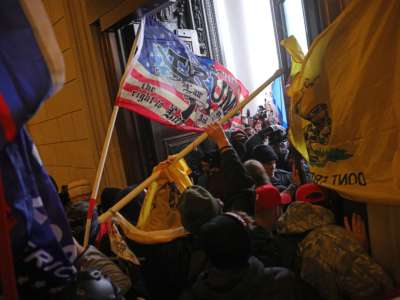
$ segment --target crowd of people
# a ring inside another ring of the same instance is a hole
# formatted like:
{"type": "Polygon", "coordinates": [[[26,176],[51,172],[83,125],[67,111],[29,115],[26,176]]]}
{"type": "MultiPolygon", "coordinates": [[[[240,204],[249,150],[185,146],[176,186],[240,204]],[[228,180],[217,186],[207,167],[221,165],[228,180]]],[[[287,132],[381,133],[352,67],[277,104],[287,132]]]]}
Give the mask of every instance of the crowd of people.
{"type": "MultiPolygon", "coordinates": [[[[331,300],[348,299],[383,299],[394,288],[392,280],[379,264],[370,256],[368,236],[363,218],[356,213],[345,217],[338,213],[338,197],[334,192],[311,182],[305,162],[295,163],[296,157],[288,148],[285,129],[279,126],[269,126],[257,132],[247,129],[226,133],[219,124],[214,124],[207,129],[208,137],[215,145],[217,151],[205,154],[201,160],[201,173],[194,178],[194,185],[186,189],[180,196],[177,208],[184,228],[190,234],[167,243],[144,245],[128,239],[127,244],[140,261],[139,265],[117,258],[111,250],[107,236],[96,240],[101,230],[97,221],[93,222],[91,230],[91,244],[97,245],[85,249],[81,246],[88,203],[82,199],[71,200],[71,191],[64,187],[61,194],[74,235],[79,256],[77,264],[82,272],[89,273],[89,278],[97,277],[97,282],[104,280],[103,275],[111,282],[112,289],[102,283],[103,293],[97,299],[115,299],[109,295],[129,299],[325,299],[331,300]],[[101,275],[92,273],[100,271],[101,275]]],[[[103,191],[99,213],[104,212],[135,187],[131,186],[125,189],[107,188],[103,191]]],[[[145,195],[144,192],[119,212],[132,223],[136,225],[145,195]]],[[[85,284],[78,288],[94,294],[92,284],[85,284]]],[[[72,299],[71,288],[65,290],[66,299],[72,299]]]]}

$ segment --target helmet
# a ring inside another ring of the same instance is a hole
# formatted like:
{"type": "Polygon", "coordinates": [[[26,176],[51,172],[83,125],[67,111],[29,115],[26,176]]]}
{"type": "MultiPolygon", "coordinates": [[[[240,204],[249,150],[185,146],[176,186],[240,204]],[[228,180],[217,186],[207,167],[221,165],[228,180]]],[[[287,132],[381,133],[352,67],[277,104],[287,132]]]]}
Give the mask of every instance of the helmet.
{"type": "Polygon", "coordinates": [[[112,283],[108,278],[104,277],[100,271],[96,270],[89,270],[85,271],[82,271],[78,273],[74,281],[73,281],[58,293],[54,297],[54,299],[61,300],[72,300],[70,299],[79,300],[124,300],[124,297],[120,293],[119,289],[115,286],[112,283]]]}

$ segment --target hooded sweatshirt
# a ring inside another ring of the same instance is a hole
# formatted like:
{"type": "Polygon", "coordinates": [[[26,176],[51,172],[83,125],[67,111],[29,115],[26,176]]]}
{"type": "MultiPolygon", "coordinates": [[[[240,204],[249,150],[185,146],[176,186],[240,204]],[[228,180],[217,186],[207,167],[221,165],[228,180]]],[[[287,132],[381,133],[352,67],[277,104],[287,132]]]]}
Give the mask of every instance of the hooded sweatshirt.
{"type": "Polygon", "coordinates": [[[382,294],[393,285],[390,279],[383,270],[368,254],[358,241],[351,234],[343,228],[334,224],[335,220],[332,212],[326,208],[308,203],[295,202],[289,206],[286,212],[282,215],[277,224],[277,230],[279,234],[291,234],[308,233],[304,239],[298,244],[298,254],[300,277],[318,290],[322,297],[330,300],[349,299],[368,297],[374,297],[382,294]]]}
{"type": "Polygon", "coordinates": [[[251,257],[248,262],[248,267],[232,270],[220,270],[212,268],[203,273],[198,279],[191,289],[187,291],[181,296],[180,300],[250,300],[267,299],[271,300],[300,299],[311,299],[301,282],[295,279],[294,274],[284,268],[264,268],[263,264],[255,257],[251,257]]]}

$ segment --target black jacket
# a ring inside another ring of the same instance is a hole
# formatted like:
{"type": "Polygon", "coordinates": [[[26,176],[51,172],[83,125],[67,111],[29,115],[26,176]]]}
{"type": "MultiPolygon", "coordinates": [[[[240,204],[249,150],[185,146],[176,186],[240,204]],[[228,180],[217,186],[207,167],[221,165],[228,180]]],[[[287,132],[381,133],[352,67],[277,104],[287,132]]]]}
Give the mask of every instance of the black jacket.
{"type": "Polygon", "coordinates": [[[265,140],[265,137],[262,135],[258,133],[256,133],[247,140],[245,144],[246,152],[244,159],[246,160],[252,158],[253,153],[253,149],[258,145],[263,144],[265,140]]]}
{"type": "Polygon", "coordinates": [[[279,170],[280,169],[290,172],[292,170],[292,166],[289,162],[288,157],[288,153],[281,155],[277,154],[278,156],[278,160],[276,162],[276,166],[279,170]]]}
{"type": "Polygon", "coordinates": [[[291,172],[286,171],[281,169],[276,169],[276,170],[273,177],[269,178],[271,179],[271,183],[275,186],[281,191],[287,188],[292,183],[291,172]]]}
{"type": "Polygon", "coordinates": [[[292,273],[286,269],[282,268],[264,268],[263,264],[254,257],[250,257],[248,267],[227,271],[223,271],[212,268],[202,274],[192,288],[188,290],[181,296],[180,300],[250,300],[267,299],[271,300],[302,299],[316,299],[313,291],[296,279],[292,273]]]}
{"type": "Polygon", "coordinates": [[[255,188],[253,180],[247,172],[234,149],[232,148],[226,150],[221,153],[221,164],[226,194],[224,197],[224,211],[231,211],[236,210],[245,212],[250,215],[254,215],[255,195],[255,188]]]}
{"type": "Polygon", "coordinates": [[[200,248],[199,242],[191,235],[166,243],[150,245],[142,245],[130,240],[128,242],[129,247],[141,260],[141,269],[146,288],[149,294],[149,299],[155,300],[174,299],[178,299],[181,293],[195,282],[199,274],[205,270],[208,264],[208,260],[205,254],[200,248]]]}
{"type": "Polygon", "coordinates": [[[308,232],[296,234],[274,234],[263,229],[262,227],[257,226],[250,230],[250,234],[252,246],[252,254],[256,257],[263,263],[265,267],[274,267],[278,266],[287,268],[293,272],[298,273],[298,264],[299,262],[297,257],[298,245],[306,236],[308,232]]]}

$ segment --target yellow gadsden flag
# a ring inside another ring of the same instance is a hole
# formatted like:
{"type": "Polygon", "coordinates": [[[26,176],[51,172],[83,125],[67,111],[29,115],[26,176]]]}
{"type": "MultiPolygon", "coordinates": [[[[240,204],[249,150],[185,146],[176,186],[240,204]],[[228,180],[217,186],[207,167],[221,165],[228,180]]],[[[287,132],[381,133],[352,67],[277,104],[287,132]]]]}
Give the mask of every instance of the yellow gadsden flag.
{"type": "Polygon", "coordinates": [[[136,226],[128,222],[122,215],[118,214],[115,216],[115,220],[122,229],[126,237],[142,244],[152,244],[165,243],[188,234],[182,226],[180,216],[178,209],[179,195],[190,186],[193,185],[189,176],[191,171],[183,158],[177,164],[169,166],[163,162],[154,168],[153,172],[161,172],[158,178],[150,186],[147,192],[136,226]]]}
{"type": "Polygon", "coordinates": [[[346,9],[313,43],[308,54],[304,58],[292,37],[281,43],[294,58],[295,62],[302,65],[295,77],[288,91],[291,100],[289,137],[292,143],[309,163],[315,182],[338,191],[347,198],[359,201],[393,204],[400,204],[400,22],[400,0],[353,0],[346,9]]]}

